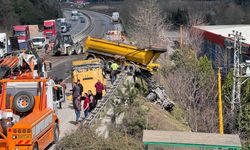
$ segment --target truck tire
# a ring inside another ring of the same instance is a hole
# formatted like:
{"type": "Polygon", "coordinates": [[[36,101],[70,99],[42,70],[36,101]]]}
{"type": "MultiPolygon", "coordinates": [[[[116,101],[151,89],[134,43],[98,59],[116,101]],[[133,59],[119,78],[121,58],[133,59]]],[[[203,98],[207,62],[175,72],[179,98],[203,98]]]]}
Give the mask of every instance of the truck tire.
{"type": "Polygon", "coordinates": [[[67,49],[67,53],[70,57],[71,56],[73,52],[72,51],[72,47],[68,47],[67,49]]]}
{"type": "Polygon", "coordinates": [[[157,97],[156,93],[152,92],[151,92],[147,95],[146,99],[149,101],[154,101],[158,98],[157,97]]]}
{"type": "Polygon", "coordinates": [[[18,112],[22,113],[30,111],[33,108],[34,104],[34,96],[30,93],[25,91],[21,91],[19,92],[15,95],[13,99],[13,103],[12,105],[14,109],[18,112]]]}
{"type": "Polygon", "coordinates": [[[133,74],[134,74],[136,70],[136,66],[132,64],[129,64],[127,67],[127,72],[133,74]]]}
{"type": "Polygon", "coordinates": [[[54,143],[53,141],[54,145],[56,143],[58,143],[59,139],[59,128],[57,123],[55,123],[54,128],[54,143]]]}
{"type": "Polygon", "coordinates": [[[77,55],[78,54],[81,54],[83,50],[84,49],[80,46],[77,46],[75,51],[77,55]]]}
{"type": "Polygon", "coordinates": [[[91,54],[87,56],[87,60],[91,60],[96,58],[97,57],[93,54],[91,54]]]}

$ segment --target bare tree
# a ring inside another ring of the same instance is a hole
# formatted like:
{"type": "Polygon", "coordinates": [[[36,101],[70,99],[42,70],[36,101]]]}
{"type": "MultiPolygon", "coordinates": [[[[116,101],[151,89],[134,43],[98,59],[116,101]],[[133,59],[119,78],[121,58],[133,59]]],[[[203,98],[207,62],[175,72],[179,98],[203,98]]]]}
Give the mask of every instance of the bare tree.
{"type": "Polygon", "coordinates": [[[146,0],[138,2],[134,11],[132,9],[130,12],[130,23],[131,25],[129,29],[130,31],[130,35],[135,42],[141,47],[150,47],[161,44],[161,46],[166,44],[168,41],[165,35],[167,29],[166,22],[166,18],[163,17],[162,14],[160,7],[158,5],[158,0],[146,0]]]}
{"type": "MultiPolygon", "coordinates": [[[[200,29],[193,28],[193,24],[192,26],[184,27],[183,34],[183,45],[182,49],[185,50],[189,49],[189,50],[193,51],[194,57],[197,61],[199,55],[201,54],[202,49],[202,45],[204,41],[203,38],[203,31],[199,30],[200,29]]],[[[198,18],[197,20],[199,20],[198,18]]],[[[192,23],[194,23],[193,21],[192,23]]]]}
{"type": "Polygon", "coordinates": [[[203,66],[207,61],[204,57],[203,60],[198,62],[194,61],[188,62],[188,64],[185,64],[179,68],[177,68],[173,71],[167,71],[169,72],[164,74],[165,82],[169,90],[169,93],[173,100],[179,104],[184,111],[186,115],[185,116],[188,123],[192,130],[193,131],[212,132],[216,132],[218,128],[217,117],[217,93],[216,89],[217,89],[216,79],[213,75],[212,68],[212,66],[204,66],[207,69],[203,69],[202,70],[203,66]],[[210,71],[206,71],[208,68],[210,71]]]}

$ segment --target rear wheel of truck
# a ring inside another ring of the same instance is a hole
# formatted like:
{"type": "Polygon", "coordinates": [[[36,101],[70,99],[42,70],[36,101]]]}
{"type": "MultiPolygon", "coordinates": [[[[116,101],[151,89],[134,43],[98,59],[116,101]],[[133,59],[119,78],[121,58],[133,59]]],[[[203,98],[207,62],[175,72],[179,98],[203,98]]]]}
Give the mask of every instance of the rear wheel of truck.
{"type": "Polygon", "coordinates": [[[13,108],[18,112],[22,113],[30,111],[33,108],[34,104],[34,96],[30,93],[25,91],[21,91],[19,92],[14,96],[13,101],[13,108]]]}
{"type": "Polygon", "coordinates": [[[80,46],[77,46],[75,52],[76,50],[76,54],[81,54],[83,50],[84,49],[80,46]]]}
{"type": "Polygon", "coordinates": [[[57,123],[55,123],[54,128],[54,142],[52,143],[58,143],[59,139],[59,128],[57,123]]]}
{"type": "Polygon", "coordinates": [[[67,49],[67,53],[69,56],[72,55],[72,47],[68,47],[67,49]]]}

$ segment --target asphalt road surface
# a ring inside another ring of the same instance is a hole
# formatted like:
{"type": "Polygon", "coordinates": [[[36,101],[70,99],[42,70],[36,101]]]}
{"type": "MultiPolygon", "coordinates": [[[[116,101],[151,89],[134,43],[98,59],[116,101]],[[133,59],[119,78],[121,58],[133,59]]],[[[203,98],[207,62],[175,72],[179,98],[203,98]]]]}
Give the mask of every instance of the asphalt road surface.
{"type": "MultiPolygon", "coordinates": [[[[72,35],[72,36],[77,34],[82,31],[82,29],[86,26],[87,22],[84,22],[86,23],[81,23],[80,20],[74,20],[76,21],[71,20],[71,11],[67,10],[64,10],[63,13],[64,17],[68,20],[67,21],[71,22],[71,27],[69,31],[65,33],[62,34],[68,34],[72,35]]],[[[82,14],[79,14],[84,17],[86,21],[87,21],[87,17],[82,14]]]]}
{"type": "Polygon", "coordinates": [[[89,15],[92,19],[94,26],[94,28],[90,34],[90,36],[97,37],[103,37],[105,32],[112,28],[113,27],[111,19],[109,16],[95,12],[91,11],[89,11],[83,10],[85,11],[81,11],[89,15]]]}

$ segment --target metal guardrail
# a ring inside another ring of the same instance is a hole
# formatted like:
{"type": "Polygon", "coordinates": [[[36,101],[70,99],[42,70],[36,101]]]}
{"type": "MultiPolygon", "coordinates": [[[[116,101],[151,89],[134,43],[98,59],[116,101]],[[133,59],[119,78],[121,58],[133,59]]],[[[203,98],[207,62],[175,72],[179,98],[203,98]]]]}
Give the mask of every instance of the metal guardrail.
{"type": "Polygon", "coordinates": [[[102,101],[101,99],[96,107],[90,114],[83,123],[83,125],[85,125],[92,126],[96,121],[96,120],[100,118],[100,113],[104,111],[106,106],[107,106],[108,102],[112,99],[112,96],[114,96],[115,92],[119,87],[124,80],[126,76],[126,73],[124,72],[122,72],[118,77],[113,86],[110,87],[110,89],[102,99],[102,101]]]}
{"type": "Polygon", "coordinates": [[[85,16],[87,17],[88,21],[85,22],[89,22],[89,23],[88,27],[84,28],[83,30],[72,37],[74,41],[80,42],[86,38],[89,33],[93,30],[94,26],[94,24],[91,17],[85,13],[81,12],[79,13],[81,13],[85,16]]]}

